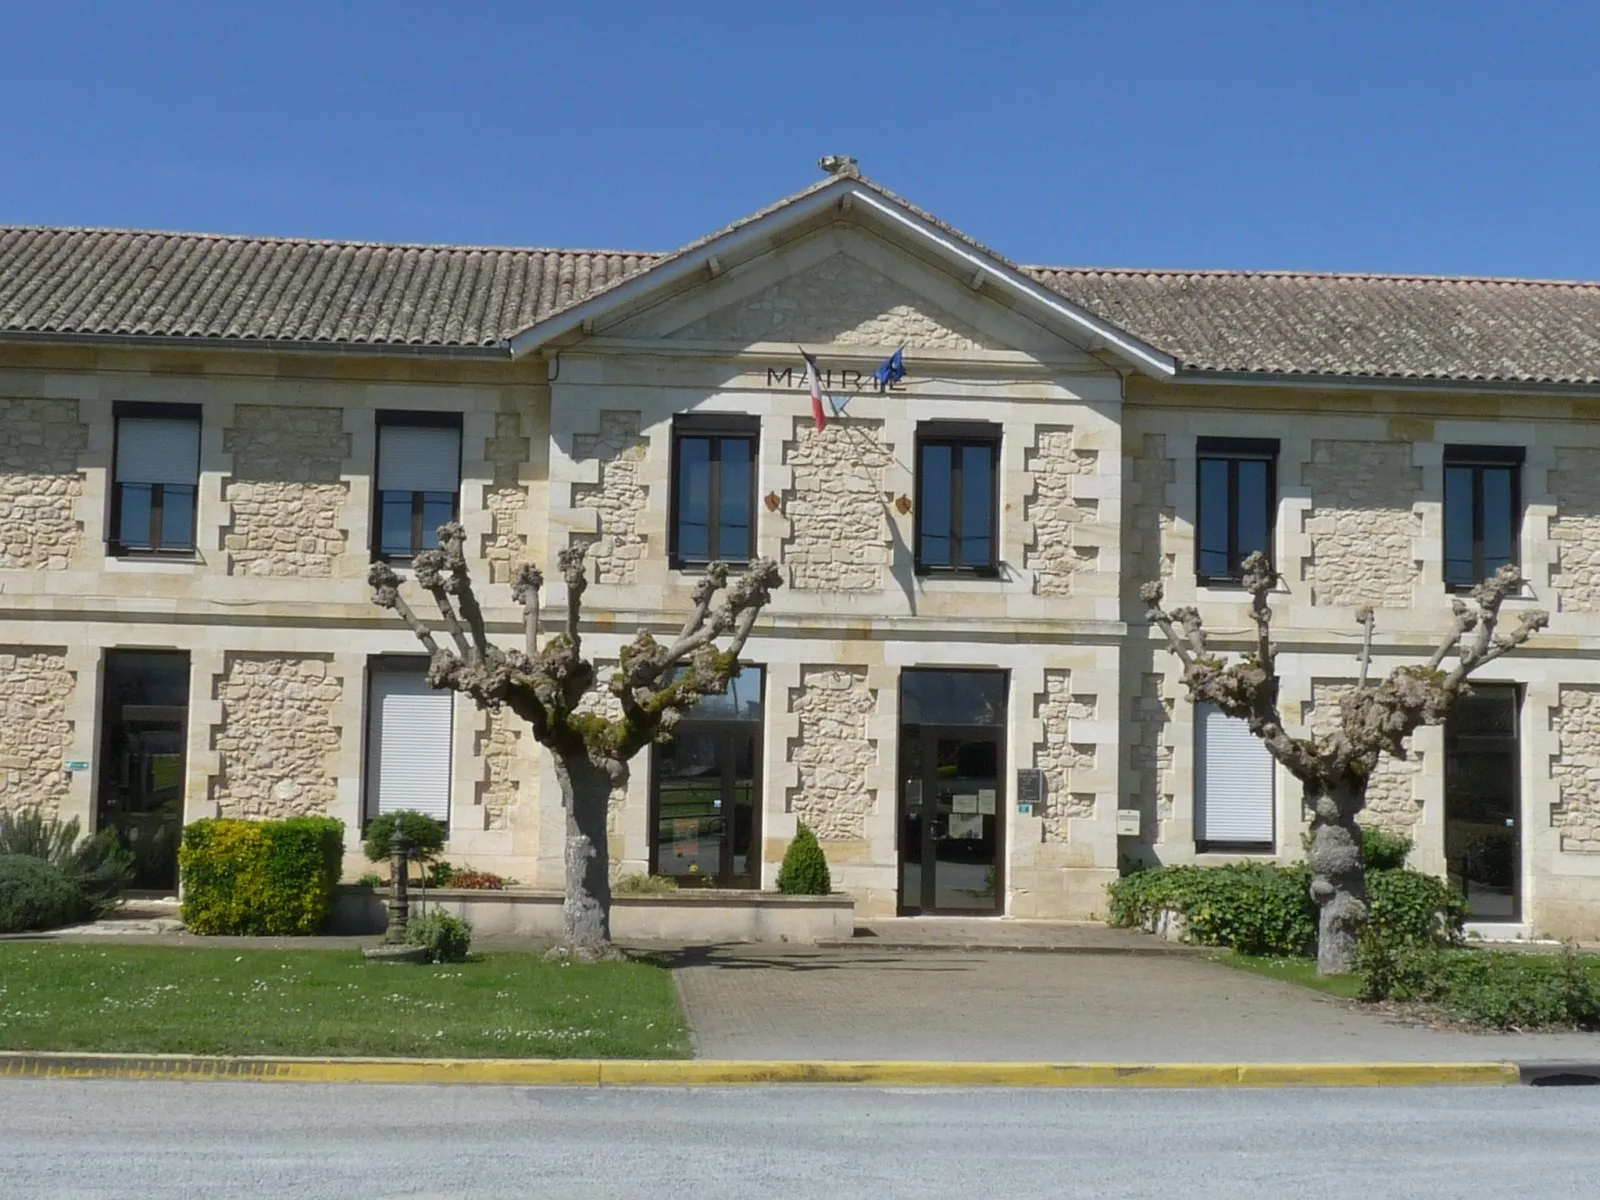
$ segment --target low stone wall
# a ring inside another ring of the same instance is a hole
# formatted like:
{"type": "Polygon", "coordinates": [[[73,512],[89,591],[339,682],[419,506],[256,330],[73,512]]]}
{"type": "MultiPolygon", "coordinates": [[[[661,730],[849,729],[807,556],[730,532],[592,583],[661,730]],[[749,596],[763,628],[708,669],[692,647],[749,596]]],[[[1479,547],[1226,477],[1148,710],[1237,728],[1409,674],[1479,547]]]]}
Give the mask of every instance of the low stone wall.
{"type": "MultiPolygon", "coordinates": [[[[672,894],[613,897],[612,932],[618,942],[653,941],[704,944],[739,942],[779,942],[809,944],[852,937],[854,926],[854,899],[843,892],[824,897],[792,896],[775,893],[699,889],[672,894]]],[[[558,892],[523,890],[490,891],[455,889],[428,889],[426,903],[469,921],[476,936],[518,936],[555,941],[561,934],[563,896],[558,892]]],[[[385,926],[388,889],[344,887],[339,890],[325,932],[336,935],[380,934],[385,926]]],[[[413,912],[423,893],[412,891],[413,912]]]]}

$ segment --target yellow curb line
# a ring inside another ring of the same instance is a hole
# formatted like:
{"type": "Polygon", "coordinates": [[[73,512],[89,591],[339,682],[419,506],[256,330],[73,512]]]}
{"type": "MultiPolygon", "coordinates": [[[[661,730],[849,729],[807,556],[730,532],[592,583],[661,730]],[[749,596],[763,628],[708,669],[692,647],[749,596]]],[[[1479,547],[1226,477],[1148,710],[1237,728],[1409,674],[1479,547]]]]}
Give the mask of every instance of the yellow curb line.
{"type": "Polygon", "coordinates": [[[571,1060],[240,1057],[0,1052],[0,1078],[264,1081],[391,1084],[485,1084],[576,1087],[807,1084],[933,1087],[1305,1087],[1515,1085],[1521,1080],[1515,1063],[1334,1063],[1160,1064],[895,1061],[571,1060]]]}

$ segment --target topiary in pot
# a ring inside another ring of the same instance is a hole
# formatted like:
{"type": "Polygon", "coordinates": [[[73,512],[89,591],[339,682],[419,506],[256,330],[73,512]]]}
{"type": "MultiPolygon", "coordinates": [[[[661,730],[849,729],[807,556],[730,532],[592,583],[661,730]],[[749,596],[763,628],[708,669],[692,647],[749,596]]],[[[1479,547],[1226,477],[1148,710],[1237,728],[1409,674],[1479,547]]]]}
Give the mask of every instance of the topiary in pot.
{"type": "Polygon", "coordinates": [[[426,863],[442,851],[446,834],[445,827],[435,818],[414,810],[403,810],[379,815],[367,824],[363,847],[366,858],[373,863],[385,863],[391,859],[390,845],[397,823],[410,844],[407,857],[408,862],[419,865],[426,863]]]}
{"type": "Polygon", "coordinates": [[[831,891],[831,878],[824,853],[811,829],[802,823],[798,827],[796,835],[787,848],[777,880],[779,892],[794,895],[828,895],[831,891]]]}

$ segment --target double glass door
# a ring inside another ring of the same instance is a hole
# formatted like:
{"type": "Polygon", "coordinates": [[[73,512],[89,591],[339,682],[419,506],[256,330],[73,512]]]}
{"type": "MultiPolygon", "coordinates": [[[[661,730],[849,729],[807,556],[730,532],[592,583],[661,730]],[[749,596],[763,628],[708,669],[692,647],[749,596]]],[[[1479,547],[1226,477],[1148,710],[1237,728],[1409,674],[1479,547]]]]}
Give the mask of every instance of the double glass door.
{"type": "Polygon", "coordinates": [[[655,769],[655,828],[653,872],[687,885],[751,888],[759,886],[757,727],[728,725],[680,726],[671,742],[658,747],[655,769]]]}

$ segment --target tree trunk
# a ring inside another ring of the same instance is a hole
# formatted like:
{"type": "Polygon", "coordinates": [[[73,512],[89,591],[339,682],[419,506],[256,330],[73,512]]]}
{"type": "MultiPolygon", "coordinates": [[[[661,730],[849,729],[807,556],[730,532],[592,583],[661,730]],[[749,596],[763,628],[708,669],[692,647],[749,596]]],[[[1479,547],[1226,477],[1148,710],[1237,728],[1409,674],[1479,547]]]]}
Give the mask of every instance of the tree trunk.
{"type": "Polygon", "coordinates": [[[1308,857],[1313,876],[1310,894],[1319,907],[1319,925],[1317,949],[1318,975],[1344,974],[1354,969],[1357,940],[1367,915],[1360,826],[1355,821],[1365,802],[1365,781],[1341,779],[1335,783],[1306,784],[1306,800],[1313,813],[1311,850],[1308,857]]]}
{"type": "Polygon", "coordinates": [[[546,957],[595,961],[622,957],[612,944],[610,925],[611,898],[607,822],[613,779],[606,771],[594,765],[586,755],[555,753],[554,764],[566,811],[564,930],[562,941],[546,957]]]}

